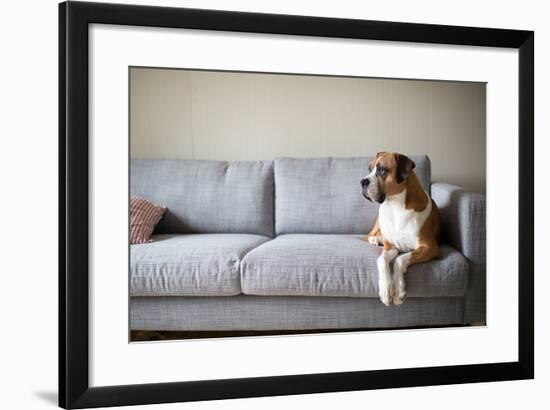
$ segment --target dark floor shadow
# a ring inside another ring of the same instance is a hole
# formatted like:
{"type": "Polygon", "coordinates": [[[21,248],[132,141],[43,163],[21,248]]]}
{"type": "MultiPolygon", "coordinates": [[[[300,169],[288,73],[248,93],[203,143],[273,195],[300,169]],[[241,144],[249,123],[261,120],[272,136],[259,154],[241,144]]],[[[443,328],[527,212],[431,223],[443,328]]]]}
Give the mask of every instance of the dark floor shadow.
{"type": "Polygon", "coordinates": [[[34,392],[34,395],[39,398],[48,403],[56,407],[58,406],[58,396],[57,391],[36,391],[38,392],[34,392]]]}

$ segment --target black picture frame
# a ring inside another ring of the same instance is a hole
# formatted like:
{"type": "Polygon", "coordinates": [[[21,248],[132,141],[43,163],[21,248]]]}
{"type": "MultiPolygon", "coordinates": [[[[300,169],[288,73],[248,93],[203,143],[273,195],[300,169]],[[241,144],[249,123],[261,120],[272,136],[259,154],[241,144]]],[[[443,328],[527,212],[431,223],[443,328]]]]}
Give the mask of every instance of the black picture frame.
{"type": "Polygon", "coordinates": [[[534,32],[530,31],[374,21],[160,7],[76,2],[59,3],[59,406],[66,408],[82,408],[282,395],[510,380],[534,378],[534,223],[534,32]],[[151,384],[89,387],[88,326],[88,166],[88,27],[91,23],[312,36],[512,48],[519,50],[519,204],[519,254],[518,277],[519,300],[518,361],[514,362],[316,374],[151,384]]]}

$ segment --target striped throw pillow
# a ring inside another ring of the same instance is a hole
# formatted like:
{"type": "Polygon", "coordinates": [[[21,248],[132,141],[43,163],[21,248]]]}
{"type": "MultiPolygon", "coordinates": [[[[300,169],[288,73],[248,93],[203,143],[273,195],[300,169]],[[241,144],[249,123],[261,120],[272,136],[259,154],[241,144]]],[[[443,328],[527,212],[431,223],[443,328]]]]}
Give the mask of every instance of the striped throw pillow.
{"type": "Polygon", "coordinates": [[[137,244],[151,242],[150,237],[153,232],[155,227],[161,219],[167,208],[153,203],[143,198],[131,194],[130,199],[130,240],[131,244],[137,244]]]}

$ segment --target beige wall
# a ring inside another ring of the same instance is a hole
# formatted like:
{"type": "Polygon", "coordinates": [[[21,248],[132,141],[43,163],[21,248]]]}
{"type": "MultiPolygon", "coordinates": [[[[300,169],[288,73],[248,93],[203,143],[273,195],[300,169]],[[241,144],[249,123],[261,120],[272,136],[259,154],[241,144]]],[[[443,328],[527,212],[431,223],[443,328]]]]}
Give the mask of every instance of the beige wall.
{"type": "Polygon", "coordinates": [[[257,74],[158,69],[132,68],[130,82],[131,157],[136,158],[171,158],[237,160],[271,159],[280,156],[306,157],[335,156],[341,157],[374,155],[377,151],[396,151],[407,154],[426,154],[431,158],[433,180],[457,184],[478,192],[485,192],[485,84],[469,83],[257,74]]]}

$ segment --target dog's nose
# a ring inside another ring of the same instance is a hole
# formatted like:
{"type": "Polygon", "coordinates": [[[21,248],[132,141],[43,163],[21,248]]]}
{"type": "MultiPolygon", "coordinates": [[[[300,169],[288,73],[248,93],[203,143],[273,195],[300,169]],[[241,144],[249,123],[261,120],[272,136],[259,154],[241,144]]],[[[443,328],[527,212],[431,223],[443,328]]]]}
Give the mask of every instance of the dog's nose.
{"type": "Polygon", "coordinates": [[[360,181],[362,182],[360,182],[362,187],[365,188],[369,185],[369,179],[367,178],[365,178],[360,181]]]}

